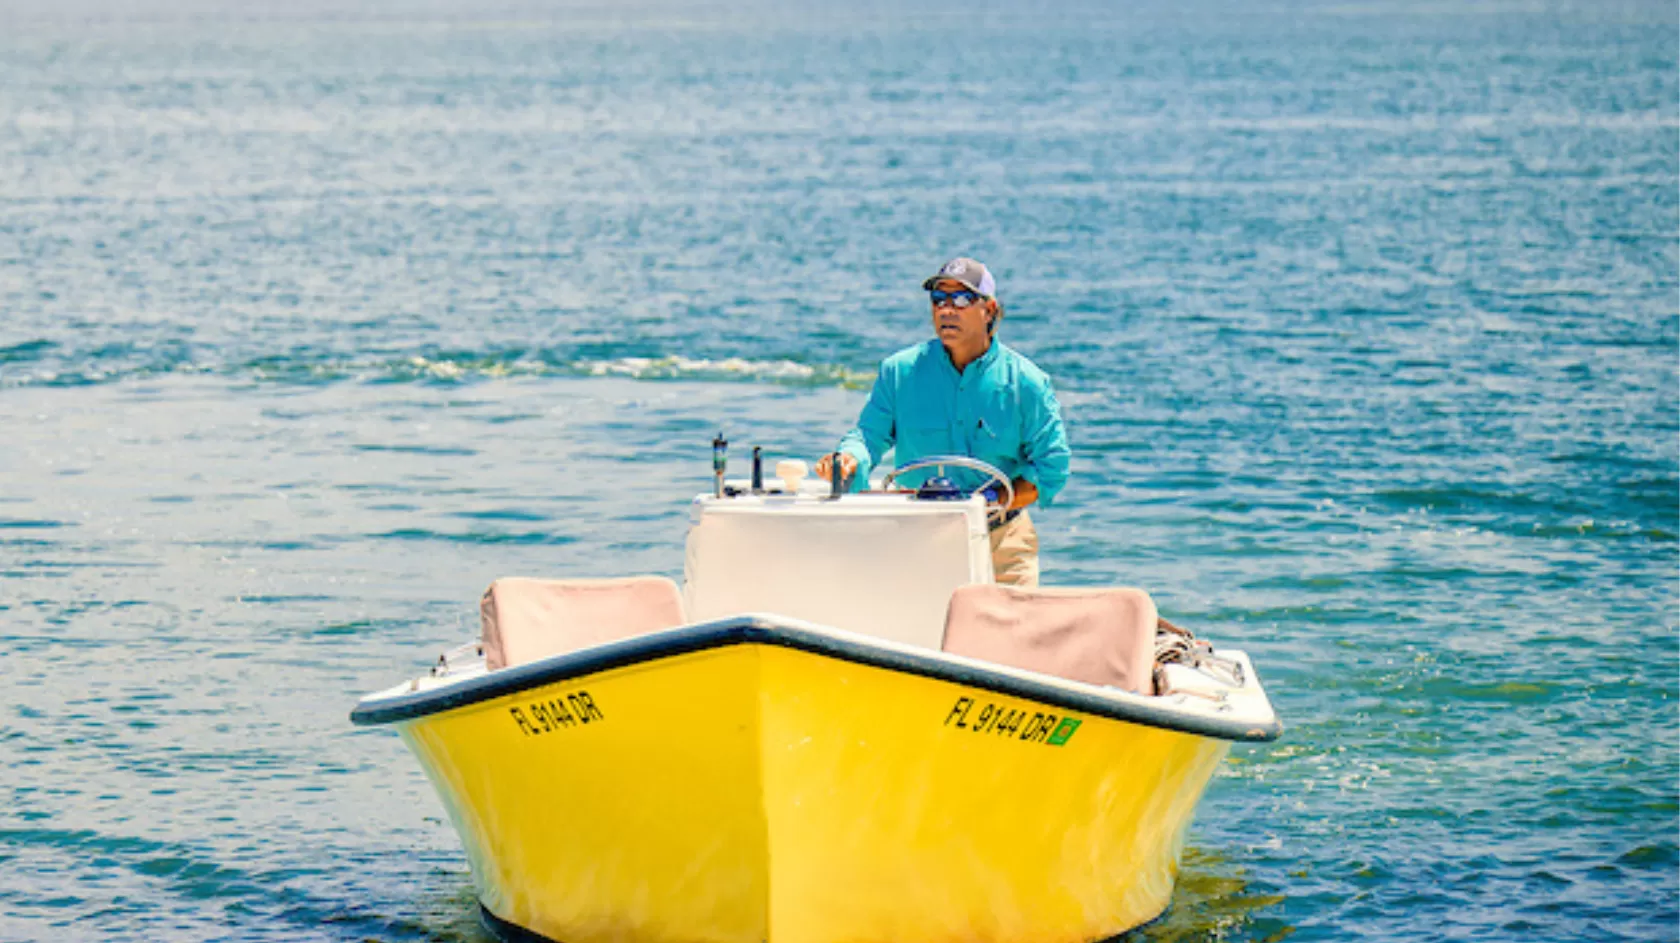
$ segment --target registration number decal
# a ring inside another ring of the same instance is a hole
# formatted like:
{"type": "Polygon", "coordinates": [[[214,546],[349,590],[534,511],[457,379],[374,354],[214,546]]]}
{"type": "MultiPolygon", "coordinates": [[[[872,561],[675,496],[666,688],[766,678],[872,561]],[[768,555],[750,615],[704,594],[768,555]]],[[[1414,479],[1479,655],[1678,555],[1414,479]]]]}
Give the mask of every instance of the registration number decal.
{"type": "Polygon", "coordinates": [[[1060,747],[1067,743],[1082,724],[1081,719],[1044,712],[1016,708],[968,696],[960,696],[944,720],[944,727],[1014,740],[1060,747]]]}
{"type": "Polygon", "coordinates": [[[604,714],[585,689],[510,707],[509,711],[511,719],[524,736],[535,736],[562,731],[605,720],[604,714]]]}

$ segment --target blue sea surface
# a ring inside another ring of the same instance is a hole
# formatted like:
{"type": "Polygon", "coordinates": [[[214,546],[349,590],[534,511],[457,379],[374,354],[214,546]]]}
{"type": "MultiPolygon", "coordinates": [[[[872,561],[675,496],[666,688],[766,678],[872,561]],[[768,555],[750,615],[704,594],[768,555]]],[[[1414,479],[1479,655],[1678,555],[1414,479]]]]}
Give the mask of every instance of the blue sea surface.
{"type": "Polygon", "coordinates": [[[990,263],[1007,309],[1001,335],[1055,378],[1074,449],[1074,477],[1057,506],[1038,514],[1047,582],[1146,586],[1172,620],[1252,655],[1288,730],[1278,743],[1237,747],[1200,804],[1172,909],[1133,941],[1677,940],[1680,919],[1680,10],[1663,2],[912,3],[382,3],[351,6],[15,0],[0,8],[0,940],[484,941],[464,854],[429,786],[392,731],[349,726],[354,699],[407,678],[477,631],[475,597],[498,575],[680,574],[688,498],[708,486],[710,438],[813,458],[852,423],[880,357],[930,335],[921,279],[955,253],[990,263]]]}

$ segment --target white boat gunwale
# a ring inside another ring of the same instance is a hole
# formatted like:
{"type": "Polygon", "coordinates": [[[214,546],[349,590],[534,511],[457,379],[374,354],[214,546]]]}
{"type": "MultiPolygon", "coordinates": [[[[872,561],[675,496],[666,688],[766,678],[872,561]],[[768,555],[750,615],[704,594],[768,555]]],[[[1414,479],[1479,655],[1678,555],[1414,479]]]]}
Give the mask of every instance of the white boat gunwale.
{"type": "MultiPolygon", "coordinates": [[[[744,614],[629,638],[470,677],[438,687],[390,696],[370,695],[361,700],[349,716],[354,724],[368,726],[402,722],[445,712],[562,681],[706,650],[753,644],[776,646],[978,689],[1105,718],[1234,742],[1268,742],[1280,738],[1283,727],[1274,714],[1268,722],[1256,723],[1251,719],[1209,717],[1150,703],[1142,697],[1118,698],[1080,691],[1049,675],[1040,681],[1019,671],[989,669],[980,663],[935,652],[922,653],[899,646],[887,646],[841,638],[759,614],[744,614]]],[[[1249,679],[1259,689],[1257,676],[1249,679]]]]}

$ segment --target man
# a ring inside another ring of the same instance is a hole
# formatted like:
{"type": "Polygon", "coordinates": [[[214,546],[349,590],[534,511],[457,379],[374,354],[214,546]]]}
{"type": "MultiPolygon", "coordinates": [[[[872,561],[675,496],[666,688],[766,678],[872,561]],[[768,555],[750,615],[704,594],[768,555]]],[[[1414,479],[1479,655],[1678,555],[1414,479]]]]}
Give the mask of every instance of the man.
{"type": "MultiPolygon", "coordinates": [[[[961,454],[987,462],[1012,479],[1016,496],[1001,521],[992,522],[991,543],[997,582],[1029,587],[1038,585],[1038,537],[1025,507],[1036,501],[1048,507],[1067,480],[1070,454],[1058,406],[1046,374],[1025,357],[994,338],[1002,314],[993,277],[983,264],[967,257],[950,260],[922,285],[929,293],[935,339],[900,351],[883,361],[870,396],[855,427],[839,443],[841,471],[855,490],[866,486],[871,468],[894,446],[900,467],[927,456],[961,454]]],[[[960,486],[971,489],[984,484],[983,474],[952,466],[945,473],[960,486]]],[[[914,487],[935,473],[931,470],[906,474],[900,481],[914,487]]],[[[829,480],[831,456],[817,461],[815,474],[829,480]]]]}

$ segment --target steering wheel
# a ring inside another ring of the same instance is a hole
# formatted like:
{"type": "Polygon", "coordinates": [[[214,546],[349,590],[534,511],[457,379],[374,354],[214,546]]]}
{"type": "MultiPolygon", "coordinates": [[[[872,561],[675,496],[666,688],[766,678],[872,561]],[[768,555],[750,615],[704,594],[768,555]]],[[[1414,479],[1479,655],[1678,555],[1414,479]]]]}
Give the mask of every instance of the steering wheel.
{"type": "Polygon", "coordinates": [[[1011,480],[998,469],[988,463],[968,456],[948,455],[927,457],[897,468],[885,476],[882,484],[883,488],[890,489],[898,476],[904,473],[925,468],[952,465],[965,468],[986,475],[990,480],[970,492],[971,496],[979,493],[994,482],[1000,485],[1004,496],[1000,502],[988,504],[988,515],[999,515],[1007,511],[1014,502],[1014,488],[1011,480]]]}

